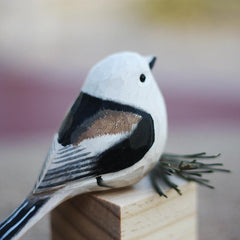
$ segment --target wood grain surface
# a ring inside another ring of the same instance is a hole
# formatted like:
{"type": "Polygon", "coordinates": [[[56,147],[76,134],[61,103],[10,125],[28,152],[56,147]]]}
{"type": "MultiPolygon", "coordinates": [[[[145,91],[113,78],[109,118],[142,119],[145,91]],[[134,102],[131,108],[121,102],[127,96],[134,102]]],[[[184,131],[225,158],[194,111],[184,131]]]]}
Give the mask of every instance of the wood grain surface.
{"type": "Polygon", "coordinates": [[[125,188],[118,190],[107,191],[98,193],[81,195],[71,199],[58,206],[51,214],[52,240],[132,240],[146,240],[177,239],[192,240],[197,239],[196,189],[195,184],[189,183],[181,187],[183,195],[179,196],[174,190],[167,190],[168,198],[159,197],[149,185],[148,179],[145,179],[133,187],[125,188]]]}

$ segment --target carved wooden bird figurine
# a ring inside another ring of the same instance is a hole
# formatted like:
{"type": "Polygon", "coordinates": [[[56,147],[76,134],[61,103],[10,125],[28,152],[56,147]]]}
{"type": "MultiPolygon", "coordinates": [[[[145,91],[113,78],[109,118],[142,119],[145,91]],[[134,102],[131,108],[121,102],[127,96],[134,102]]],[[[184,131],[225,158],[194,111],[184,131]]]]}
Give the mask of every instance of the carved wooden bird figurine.
{"type": "Polygon", "coordinates": [[[89,73],[79,95],[66,116],[57,134],[55,135],[36,185],[22,204],[4,221],[0,225],[0,240],[18,239],[34,224],[47,213],[63,201],[77,194],[132,185],[145,176],[157,163],[163,151],[167,135],[167,118],[165,105],[163,97],[156,83],[151,71],[155,63],[156,57],[145,57],[133,52],[124,52],[109,56],[95,65],[89,73]]]}

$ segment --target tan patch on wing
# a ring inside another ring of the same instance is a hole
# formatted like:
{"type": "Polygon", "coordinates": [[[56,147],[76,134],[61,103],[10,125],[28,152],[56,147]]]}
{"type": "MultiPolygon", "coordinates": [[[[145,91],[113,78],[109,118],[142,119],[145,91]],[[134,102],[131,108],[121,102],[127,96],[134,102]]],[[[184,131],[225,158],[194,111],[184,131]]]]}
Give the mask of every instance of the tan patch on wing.
{"type": "Polygon", "coordinates": [[[141,116],[133,113],[127,112],[109,110],[105,110],[98,113],[99,117],[94,121],[92,123],[88,128],[87,130],[82,133],[78,139],[78,140],[74,145],[78,144],[85,139],[94,138],[98,136],[100,136],[110,134],[115,134],[129,132],[131,131],[134,125],[138,123],[141,118],[141,116]]]}

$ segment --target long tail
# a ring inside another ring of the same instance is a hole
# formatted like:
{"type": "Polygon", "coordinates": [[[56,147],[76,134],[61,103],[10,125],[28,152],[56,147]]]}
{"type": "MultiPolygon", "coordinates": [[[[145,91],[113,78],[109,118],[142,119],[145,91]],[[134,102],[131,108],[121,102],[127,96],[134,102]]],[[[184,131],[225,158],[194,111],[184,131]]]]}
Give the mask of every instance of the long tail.
{"type": "Polygon", "coordinates": [[[3,240],[18,239],[33,225],[39,220],[56,205],[51,199],[53,199],[48,196],[43,196],[45,197],[39,196],[29,195],[15,211],[6,219],[1,223],[0,224],[0,240],[3,240]]]}

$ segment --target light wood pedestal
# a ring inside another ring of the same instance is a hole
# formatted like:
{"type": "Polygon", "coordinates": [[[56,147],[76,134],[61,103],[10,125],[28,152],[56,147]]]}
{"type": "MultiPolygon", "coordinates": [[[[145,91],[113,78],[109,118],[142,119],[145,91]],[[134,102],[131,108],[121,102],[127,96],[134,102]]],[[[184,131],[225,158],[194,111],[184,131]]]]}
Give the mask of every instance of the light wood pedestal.
{"type": "Polygon", "coordinates": [[[193,182],[180,187],[183,195],[179,196],[173,189],[166,191],[168,198],[161,197],[154,191],[149,182],[147,177],[135,186],[116,190],[112,190],[91,194],[81,195],[71,199],[63,203],[54,210],[51,215],[52,240],[162,240],[182,240],[197,240],[196,186],[193,182]]]}

